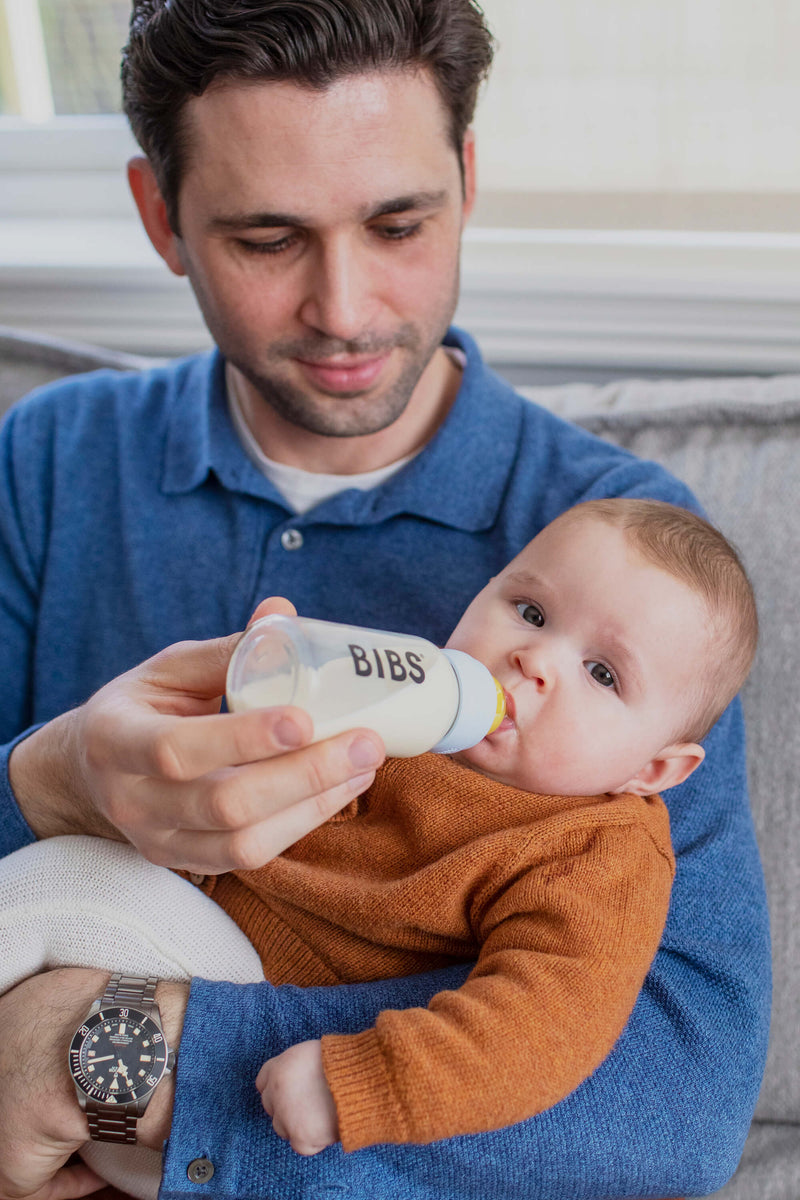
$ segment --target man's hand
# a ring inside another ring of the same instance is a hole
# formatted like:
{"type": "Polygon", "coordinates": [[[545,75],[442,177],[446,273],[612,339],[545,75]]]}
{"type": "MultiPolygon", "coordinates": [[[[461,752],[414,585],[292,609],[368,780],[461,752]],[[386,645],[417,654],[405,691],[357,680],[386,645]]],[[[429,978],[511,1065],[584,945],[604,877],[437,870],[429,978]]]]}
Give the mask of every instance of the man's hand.
{"type": "MultiPolygon", "coordinates": [[[[368,787],[385,753],[380,738],[370,730],[353,731],[311,746],[311,720],[298,708],[276,708],[233,714],[219,712],[229,660],[240,635],[172,646],[99,690],[85,705],[57,718],[20,743],[12,753],[9,766],[11,784],[23,814],[39,838],[70,833],[87,833],[129,841],[155,864],[206,874],[259,867],[330,817],[368,787]]],[[[263,601],[253,619],[271,612],[295,612],[286,600],[263,601]]]]}
{"type": "Polygon", "coordinates": [[[296,1153],[306,1156],[315,1155],[339,1139],[338,1120],[334,1100],[323,1071],[321,1044],[320,1040],[310,1040],[295,1045],[263,1064],[256,1080],[256,1086],[261,1094],[262,1104],[272,1119],[273,1127],[278,1136],[289,1141],[296,1153]]]}
{"type": "Polygon", "coordinates": [[[109,974],[85,969],[78,972],[61,970],[31,977],[0,998],[0,1199],[7,1200],[29,1197],[39,1200],[63,1200],[83,1196],[103,1186],[103,1181],[83,1164],[64,1166],[72,1153],[88,1139],[88,1127],[67,1071],[67,1049],[71,1038],[94,997],[102,993],[109,974]]]}
{"type": "MultiPolygon", "coordinates": [[[[84,1164],[66,1166],[67,1160],[89,1137],[88,1126],[69,1075],[67,1055],[68,1045],[94,999],[104,992],[110,973],[87,968],[66,968],[35,975],[0,997],[0,1200],[72,1200],[104,1187],[104,1182],[84,1164]]],[[[170,1131],[175,1077],[167,1075],[159,1084],[137,1129],[139,1143],[159,1150],[170,1131]]],[[[168,1046],[178,1048],[188,995],[188,984],[161,982],[156,993],[168,1046]]]]}

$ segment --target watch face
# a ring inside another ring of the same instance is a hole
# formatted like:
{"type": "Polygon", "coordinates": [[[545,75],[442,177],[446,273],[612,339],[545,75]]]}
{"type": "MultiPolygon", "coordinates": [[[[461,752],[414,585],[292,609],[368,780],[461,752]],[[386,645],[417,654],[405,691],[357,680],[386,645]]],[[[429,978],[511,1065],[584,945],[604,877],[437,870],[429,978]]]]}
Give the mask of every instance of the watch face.
{"type": "Polygon", "coordinates": [[[69,1052],[70,1071],[75,1082],[86,1095],[102,1103],[127,1103],[145,1098],[161,1079],[166,1067],[168,1050],[164,1036],[156,1022],[137,1009],[115,1005],[101,1010],[88,1018],[73,1037],[69,1052]]]}

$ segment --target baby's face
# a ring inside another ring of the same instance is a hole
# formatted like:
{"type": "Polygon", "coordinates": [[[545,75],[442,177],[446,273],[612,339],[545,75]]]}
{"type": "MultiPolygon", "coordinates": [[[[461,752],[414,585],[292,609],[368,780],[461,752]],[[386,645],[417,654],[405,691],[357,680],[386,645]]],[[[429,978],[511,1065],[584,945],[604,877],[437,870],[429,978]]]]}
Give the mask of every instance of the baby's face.
{"type": "Polygon", "coordinates": [[[561,519],[547,528],[474,599],[448,641],[448,646],[470,653],[489,668],[505,689],[509,713],[497,730],[458,758],[501,782],[542,794],[588,795],[623,790],[628,781],[675,738],[696,697],[708,646],[707,614],[702,601],[688,586],[643,559],[627,542],[624,531],[595,517],[561,519]]]}

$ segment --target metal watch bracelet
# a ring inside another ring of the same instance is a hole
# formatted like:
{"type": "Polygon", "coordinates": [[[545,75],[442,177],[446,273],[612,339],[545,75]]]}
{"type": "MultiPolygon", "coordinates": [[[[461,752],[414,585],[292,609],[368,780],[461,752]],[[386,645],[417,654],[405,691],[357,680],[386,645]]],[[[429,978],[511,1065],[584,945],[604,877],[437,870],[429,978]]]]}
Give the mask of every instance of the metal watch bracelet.
{"type": "MultiPolygon", "coordinates": [[[[139,1112],[126,1105],[115,1111],[113,1106],[88,1097],[84,1103],[91,1139],[124,1144],[135,1144],[137,1140],[136,1128],[139,1112]]],[[[133,1007],[158,1020],[160,1016],[155,1000],[155,992],[158,981],[157,977],[144,978],[116,973],[110,979],[101,1000],[101,1009],[113,1005],[121,1005],[133,1007]]]]}

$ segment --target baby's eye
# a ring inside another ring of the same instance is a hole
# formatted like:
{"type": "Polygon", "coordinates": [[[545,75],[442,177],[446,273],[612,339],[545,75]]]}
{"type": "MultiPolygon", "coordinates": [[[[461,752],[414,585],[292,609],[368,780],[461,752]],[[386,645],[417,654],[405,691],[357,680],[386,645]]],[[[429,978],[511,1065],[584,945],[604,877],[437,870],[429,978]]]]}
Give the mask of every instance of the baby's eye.
{"type": "Polygon", "coordinates": [[[616,688],[616,681],[612,673],[604,664],[594,661],[589,661],[585,664],[592,678],[604,687],[611,688],[616,688]]]}
{"type": "Polygon", "coordinates": [[[546,621],[543,613],[537,605],[525,602],[520,602],[516,604],[516,608],[523,620],[537,627],[542,627],[546,621]]]}

